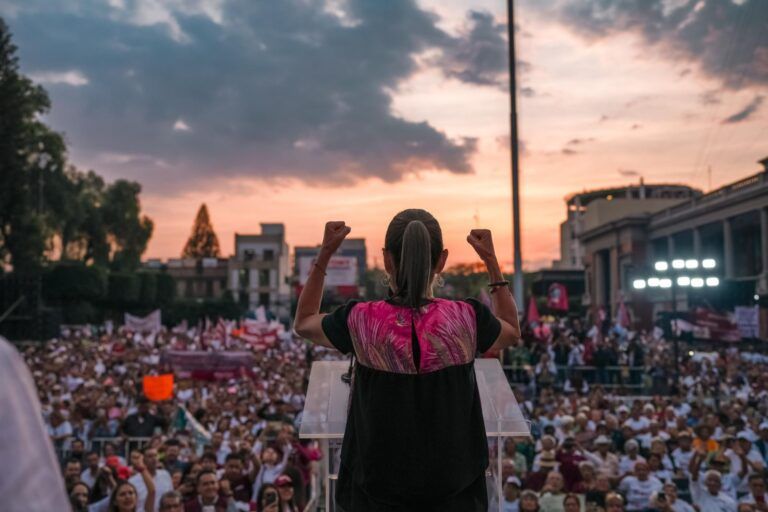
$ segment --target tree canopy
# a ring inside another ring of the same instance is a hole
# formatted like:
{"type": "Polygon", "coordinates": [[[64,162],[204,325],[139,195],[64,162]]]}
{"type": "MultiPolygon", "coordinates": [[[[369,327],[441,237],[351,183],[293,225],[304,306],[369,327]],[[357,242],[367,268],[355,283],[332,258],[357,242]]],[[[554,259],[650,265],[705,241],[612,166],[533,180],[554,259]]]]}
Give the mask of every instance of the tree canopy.
{"type": "Polygon", "coordinates": [[[138,267],[153,230],[152,220],[142,214],[139,199],[141,184],[123,180],[108,184],[95,171],[81,172],[67,162],[66,146],[63,137],[41,121],[42,116],[49,111],[51,104],[46,91],[20,72],[18,59],[8,26],[0,17],[0,265],[22,272],[38,269],[49,260],[71,260],[121,270],[132,270],[138,267]]]}
{"type": "Polygon", "coordinates": [[[203,203],[198,210],[191,234],[182,252],[182,257],[198,259],[203,258],[216,258],[220,256],[220,248],[218,239],[211,223],[208,211],[206,204],[203,203]]]}

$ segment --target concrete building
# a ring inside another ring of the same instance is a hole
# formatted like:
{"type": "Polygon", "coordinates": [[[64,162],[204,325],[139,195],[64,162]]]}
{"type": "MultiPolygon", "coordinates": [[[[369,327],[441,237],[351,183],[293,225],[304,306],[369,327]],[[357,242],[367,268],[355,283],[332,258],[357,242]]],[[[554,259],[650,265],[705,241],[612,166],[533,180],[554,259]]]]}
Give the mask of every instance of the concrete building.
{"type": "Polygon", "coordinates": [[[677,258],[714,258],[723,286],[712,290],[683,292],[677,294],[675,306],[680,310],[687,309],[692,300],[703,300],[724,309],[731,309],[736,305],[754,304],[754,297],[768,294],[768,159],[763,159],[761,172],[713,191],[665,206],[661,202],[651,211],[629,208],[621,212],[605,212],[601,203],[588,205],[583,215],[582,232],[577,236],[584,252],[586,287],[584,302],[595,311],[601,308],[613,316],[622,298],[640,322],[648,326],[658,312],[672,310],[672,296],[668,290],[638,293],[631,289],[633,279],[648,274],[655,261],[677,258]]]}
{"type": "Polygon", "coordinates": [[[166,272],[174,278],[176,285],[176,296],[180,299],[213,299],[220,298],[227,290],[228,260],[223,258],[184,259],[180,258],[173,258],[164,262],[158,259],[149,259],[143,263],[143,268],[166,272]]]}
{"type": "Polygon", "coordinates": [[[581,192],[566,197],[566,219],[560,226],[560,259],[553,262],[553,270],[583,269],[585,265],[584,256],[584,248],[580,238],[583,233],[596,226],[624,216],[629,213],[649,213],[678,203],[682,200],[700,196],[701,192],[688,186],[672,184],[659,184],[647,185],[641,180],[638,185],[608,188],[581,192]]]}
{"type": "Polygon", "coordinates": [[[285,226],[281,223],[261,223],[261,234],[235,234],[235,254],[228,262],[228,288],[238,300],[252,308],[263,306],[283,320],[290,316],[290,277],[289,248],[285,239],[285,226]]]}
{"type": "MultiPolygon", "coordinates": [[[[326,281],[326,287],[330,288],[332,292],[343,298],[358,297],[362,295],[360,289],[363,285],[367,267],[367,250],[364,238],[350,238],[343,241],[335,257],[349,260],[354,263],[354,275],[337,272],[337,276],[330,275],[326,281]],[[335,278],[341,279],[338,283],[332,282],[335,278]]],[[[319,254],[320,246],[305,246],[294,248],[294,284],[298,296],[309,269],[308,264],[319,254]]]]}

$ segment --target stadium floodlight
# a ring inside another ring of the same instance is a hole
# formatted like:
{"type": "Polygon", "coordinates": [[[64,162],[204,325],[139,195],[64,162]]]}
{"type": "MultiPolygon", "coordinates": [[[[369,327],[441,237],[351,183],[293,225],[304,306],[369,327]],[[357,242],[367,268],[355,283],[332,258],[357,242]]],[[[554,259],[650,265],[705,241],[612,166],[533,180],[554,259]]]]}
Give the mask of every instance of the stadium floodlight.
{"type": "Polygon", "coordinates": [[[691,283],[691,278],[687,276],[679,276],[677,279],[677,285],[680,286],[684,286],[682,287],[689,286],[691,283]]]}
{"type": "Polygon", "coordinates": [[[672,280],[668,278],[664,278],[659,280],[659,286],[662,288],[671,288],[673,284],[672,280]]]}
{"type": "Polygon", "coordinates": [[[691,286],[695,288],[700,288],[704,286],[705,282],[703,278],[699,277],[695,277],[691,279],[691,286]]]}
{"type": "Polygon", "coordinates": [[[714,287],[719,286],[720,282],[719,278],[717,277],[707,277],[706,280],[706,285],[709,287],[714,287]]]}
{"type": "Polygon", "coordinates": [[[643,279],[635,279],[633,282],[633,288],[639,290],[645,289],[646,287],[646,281],[643,279]]]}
{"type": "Polygon", "coordinates": [[[695,259],[689,259],[685,261],[685,268],[688,269],[697,269],[699,266],[699,261],[695,259]]]}
{"type": "Polygon", "coordinates": [[[648,287],[659,287],[660,285],[660,279],[656,277],[652,277],[647,280],[647,283],[648,287]]]}
{"type": "Polygon", "coordinates": [[[712,269],[716,267],[716,260],[712,258],[705,258],[707,259],[703,259],[701,263],[703,268],[708,269],[712,269]]]}
{"type": "Polygon", "coordinates": [[[672,262],[672,268],[675,269],[679,270],[685,268],[685,260],[681,259],[674,259],[672,262]]]}
{"type": "Polygon", "coordinates": [[[655,270],[661,272],[667,271],[669,267],[669,264],[665,261],[657,261],[654,266],[655,270]]]}

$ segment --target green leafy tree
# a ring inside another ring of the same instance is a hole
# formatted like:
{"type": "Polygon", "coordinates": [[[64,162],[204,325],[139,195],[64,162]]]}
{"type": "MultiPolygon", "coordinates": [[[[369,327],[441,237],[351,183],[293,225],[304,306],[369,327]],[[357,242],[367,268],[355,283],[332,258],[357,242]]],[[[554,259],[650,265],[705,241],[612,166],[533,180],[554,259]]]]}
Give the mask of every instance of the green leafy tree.
{"type": "Polygon", "coordinates": [[[65,212],[61,210],[57,184],[64,180],[65,146],[60,135],[51,130],[39,120],[50,108],[49,98],[42,87],[34,85],[31,80],[19,72],[19,63],[9,29],[0,17],[0,262],[11,265],[17,270],[22,271],[39,268],[43,261],[53,231],[65,212]]]}
{"type": "Polygon", "coordinates": [[[182,252],[182,257],[198,259],[203,258],[212,258],[220,256],[220,248],[218,239],[211,222],[206,204],[203,203],[198,210],[191,234],[182,252]]]}
{"type": "Polygon", "coordinates": [[[118,180],[106,188],[103,203],[101,210],[103,222],[106,224],[112,257],[111,265],[114,270],[135,270],[139,267],[141,256],[145,250],[153,232],[154,224],[146,215],[142,216],[139,196],[141,189],[141,184],[124,180],[118,180]]]}

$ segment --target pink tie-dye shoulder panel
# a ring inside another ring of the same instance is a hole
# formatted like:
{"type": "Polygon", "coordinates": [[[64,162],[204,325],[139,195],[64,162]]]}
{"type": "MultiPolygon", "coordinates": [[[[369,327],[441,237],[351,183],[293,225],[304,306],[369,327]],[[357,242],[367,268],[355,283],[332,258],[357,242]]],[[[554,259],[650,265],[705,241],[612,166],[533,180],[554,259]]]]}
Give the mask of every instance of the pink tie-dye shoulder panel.
{"type": "Polygon", "coordinates": [[[348,325],[356,356],[360,364],[375,369],[397,373],[430,373],[447,367],[469,363],[474,359],[477,343],[476,315],[472,306],[468,302],[434,299],[431,303],[421,308],[418,312],[383,301],[359,303],[349,312],[348,325]],[[420,369],[415,367],[412,345],[411,324],[412,317],[420,350],[420,369]]]}

